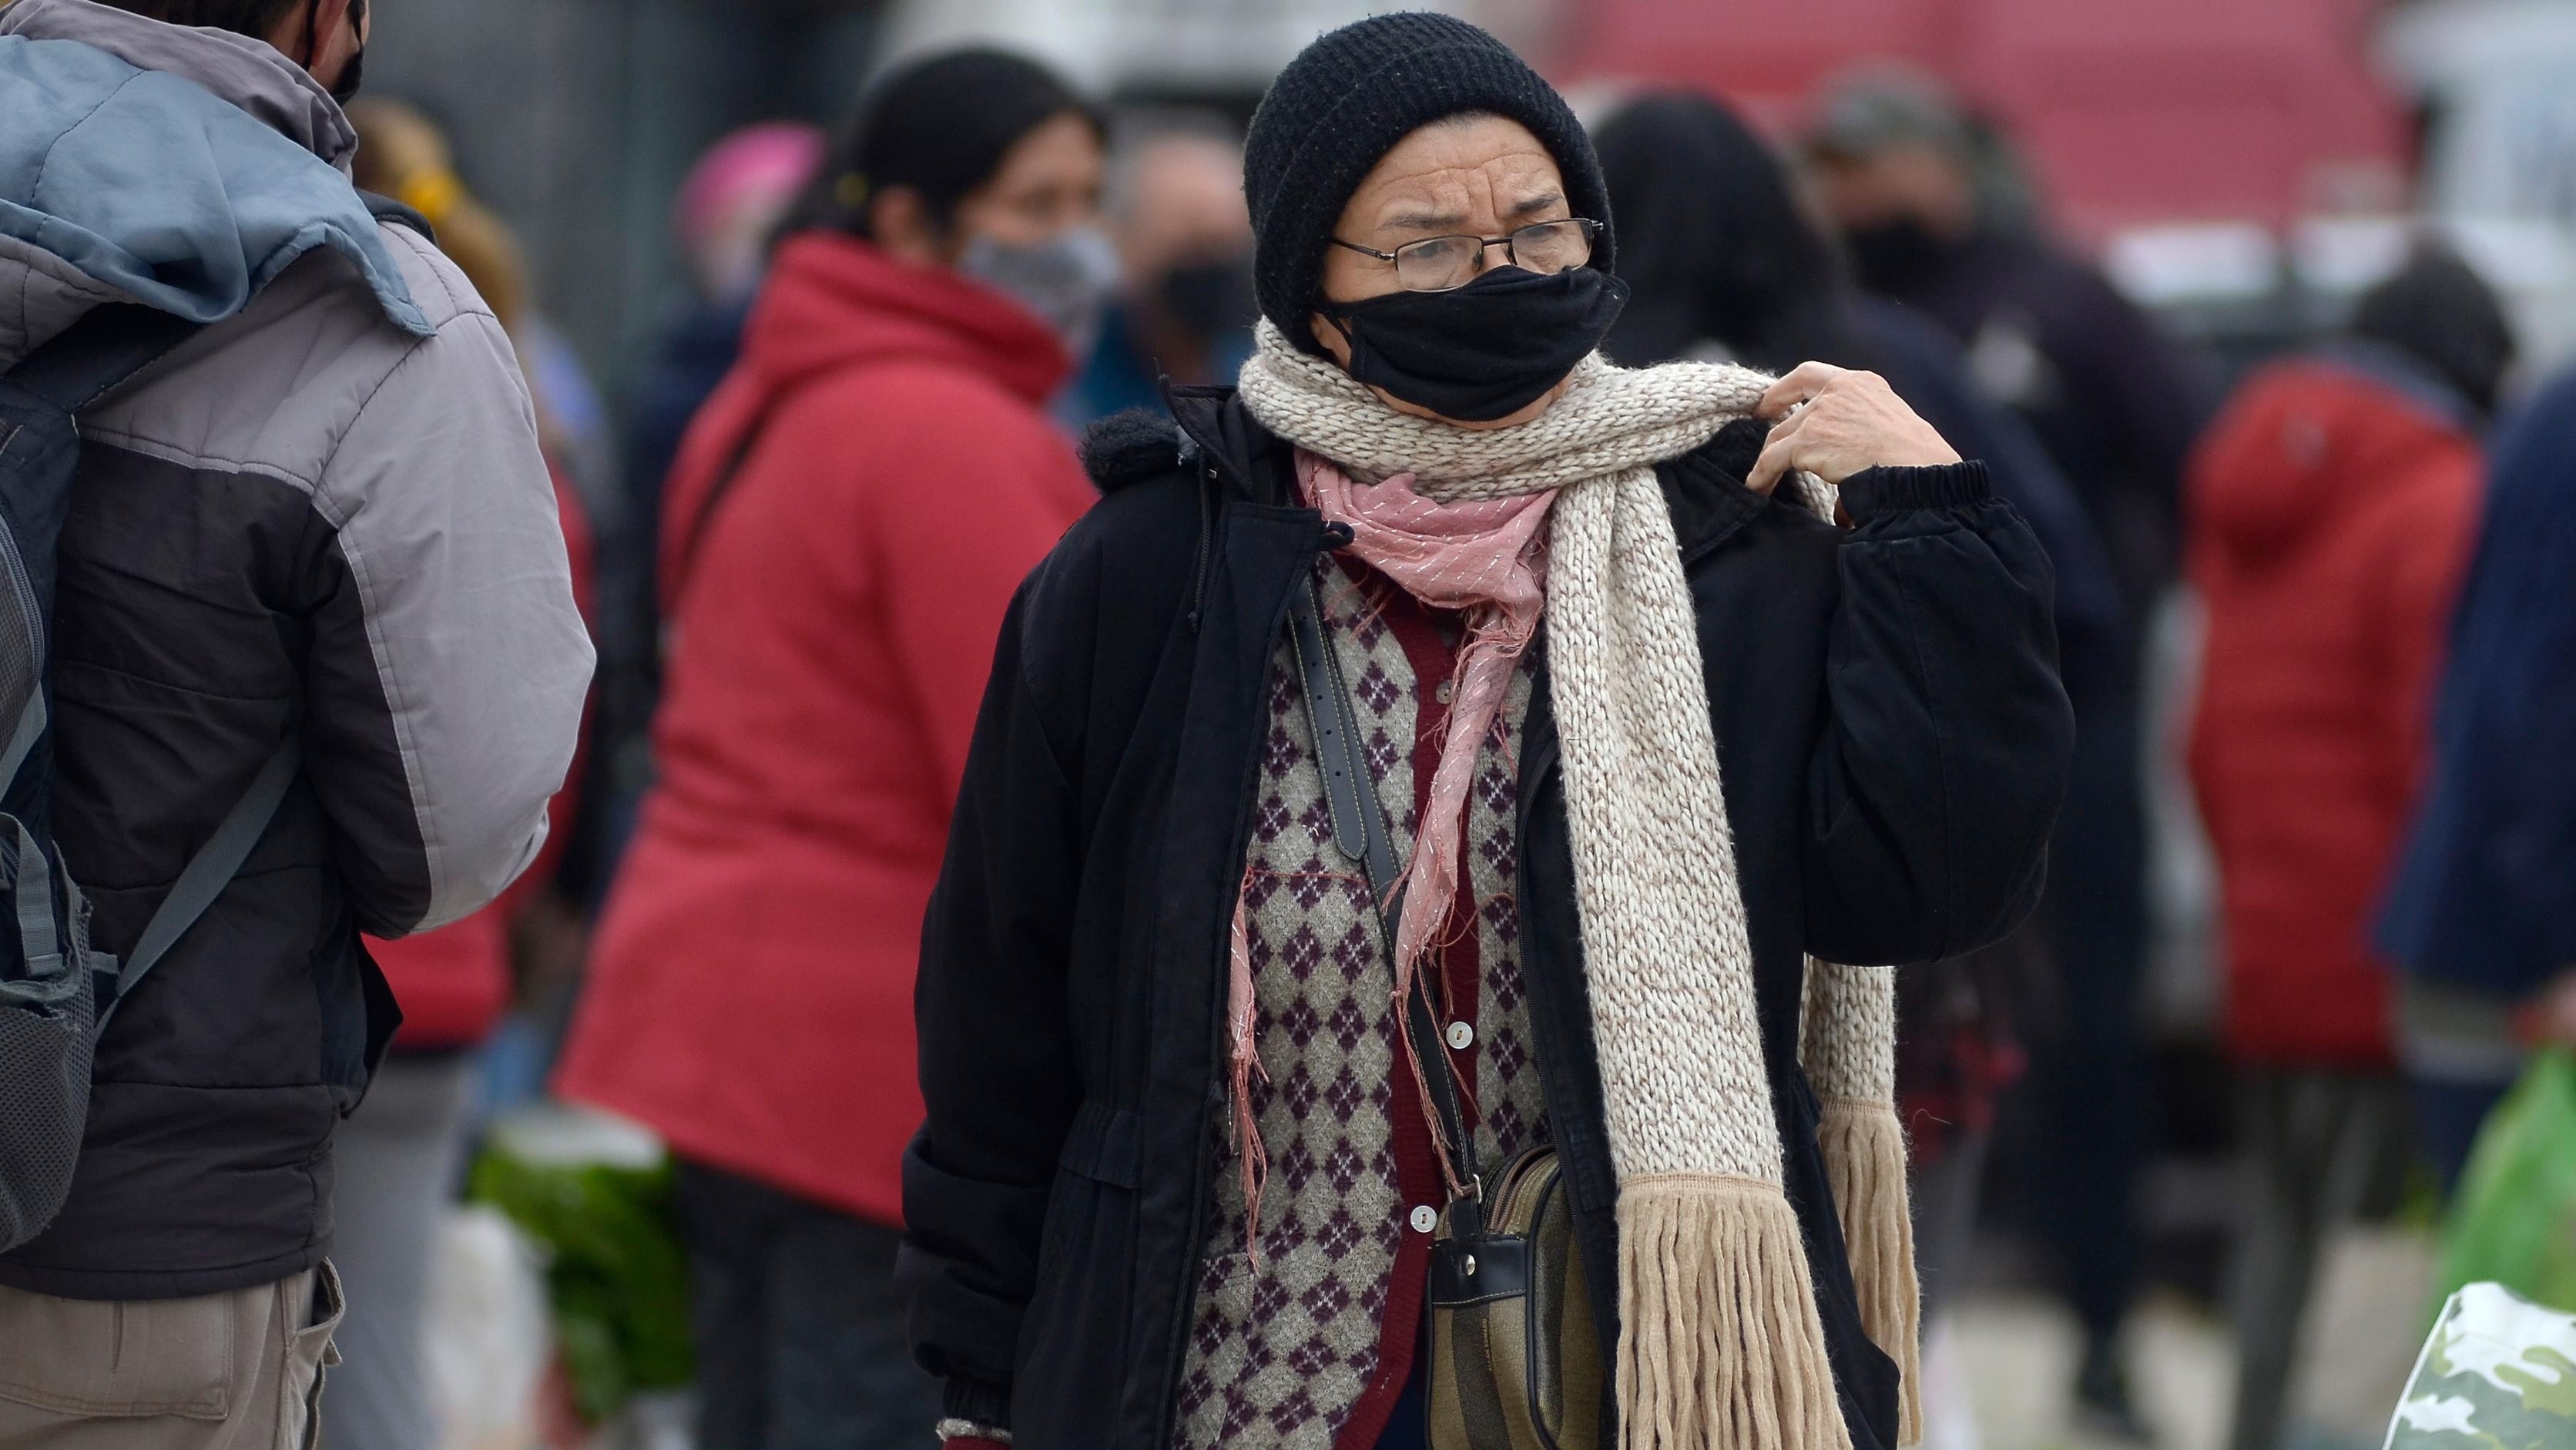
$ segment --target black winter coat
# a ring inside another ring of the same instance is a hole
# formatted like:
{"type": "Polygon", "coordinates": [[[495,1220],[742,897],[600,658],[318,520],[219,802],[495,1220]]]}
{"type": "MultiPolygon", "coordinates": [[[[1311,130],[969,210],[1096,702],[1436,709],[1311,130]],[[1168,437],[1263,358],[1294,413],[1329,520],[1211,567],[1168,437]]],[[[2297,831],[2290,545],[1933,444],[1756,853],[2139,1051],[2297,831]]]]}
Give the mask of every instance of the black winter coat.
{"type": "MultiPolygon", "coordinates": [[[[1263,697],[1292,584],[1348,536],[1296,501],[1288,447],[1256,424],[1226,389],[1179,389],[1172,399],[1180,427],[1094,436],[1091,464],[1106,495],[1025,583],[1006,620],[925,931],[917,1010],[927,1120],[904,1162],[907,1239],[896,1269],[920,1362],[947,1381],[951,1414],[1012,1427],[1022,1450],[1161,1450],[1168,1444],[1199,1263],[1211,1223],[1212,1127],[1226,1104],[1222,1035],[1229,925],[1249,834],[1263,697]]],[[[1982,465],[1870,471],[1845,485],[1852,533],[1742,487],[1760,430],[1746,425],[1660,470],[1695,600],[1753,950],[1759,1015],[1788,1173],[1854,1450],[1895,1445],[1896,1372],[1864,1336],[1814,1134],[1818,1110],[1794,1054],[1804,953],[1855,963],[1928,962],[2001,937],[2034,903],[2071,748],[2072,716],[2057,677],[2050,564],[2019,515],[1991,497],[1982,465]]],[[[1616,1196],[1581,952],[1564,792],[1543,666],[1525,731],[1519,795],[1523,950],[1540,1069],[1592,1283],[1616,1283],[1616,1196]]],[[[1615,1294],[1593,1296],[1605,1346],[1617,1336],[1615,1294]]]]}

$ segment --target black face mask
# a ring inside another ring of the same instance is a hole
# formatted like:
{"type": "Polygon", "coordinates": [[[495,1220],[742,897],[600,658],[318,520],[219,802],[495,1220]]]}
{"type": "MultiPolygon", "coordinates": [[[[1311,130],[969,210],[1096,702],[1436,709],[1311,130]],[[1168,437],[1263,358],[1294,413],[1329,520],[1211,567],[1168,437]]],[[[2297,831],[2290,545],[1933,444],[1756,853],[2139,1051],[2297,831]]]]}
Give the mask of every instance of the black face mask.
{"type": "Polygon", "coordinates": [[[1495,268],[1456,290],[1433,293],[1402,291],[1353,303],[1322,302],[1317,309],[1342,330],[1351,345],[1350,376],[1450,420],[1481,422],[1503,418],[1535,402],[1598,346],[1630,296],[1625,282],[1588,266],[1546,276],[1515,267],[1495,268]]]}
{"type": "Polygon", "coordinates": [[[1163,274],[1153,287],[1153,305],[1167,323],[1204,343],[1232,329],[1248,328],[1259,314],[1248,256],[1179,265],[1163,274]]]}
{"type": "Polygon", "coordinates": [[[1857,281],[1870,291],[1895,294],[1910,292],[1940,273],[1952,248],[1918,218],[1902,216],[1847,231],[1844,236],[1857,281]]]}
{"type": "Polygon", "coordinates": [[[350,57],[337,84],[330,90],[333,99],[344,107],[358,95],[363,81],[363,66],[365,51],[363,47],[350,57]]]}

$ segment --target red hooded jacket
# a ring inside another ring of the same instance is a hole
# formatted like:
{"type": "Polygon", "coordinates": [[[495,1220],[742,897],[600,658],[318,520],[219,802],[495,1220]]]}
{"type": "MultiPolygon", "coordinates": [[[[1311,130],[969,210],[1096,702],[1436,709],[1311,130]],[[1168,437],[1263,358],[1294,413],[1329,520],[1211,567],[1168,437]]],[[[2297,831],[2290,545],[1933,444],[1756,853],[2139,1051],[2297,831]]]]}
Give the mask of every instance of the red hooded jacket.
{"type": "Polygon", "coordinates": [[[2205,436],[2188,475],[2189,573],[2207,608],[2207,646],[2188,763],[2222,876],[2228,1038],[2240,1058],[2265,1063],[2377,1068],[2391,1061],[2389,970],[2368,945],[2367,930],[2428,762],[2431,704],[2449,612],[2466,563],[2480,488],[2481,450],[2442,396],[2413,378],[2400,359],[2373,354],[2285,361],[2255,374],[2205,436]]]}
{"type": "Polygon", "coordinates": [[[950,271],[900,264],[861,240],[818,232],[784,244],[748,327],[742,359],[692,424],[666,490],[662,591],[674,632],[655,737],[659,776],[595,938],[588,982],[557,1087],[566,1095],[641,1120],[686,1156],[883,1223],[900,1223],[899,1153],[921,1120],[911,1002],[921,926],[1004,612],[1016,587],[1095,496],[1065,439],[1041,409],[1070,368],[1057,339],[1019,305],[950,271]]]}

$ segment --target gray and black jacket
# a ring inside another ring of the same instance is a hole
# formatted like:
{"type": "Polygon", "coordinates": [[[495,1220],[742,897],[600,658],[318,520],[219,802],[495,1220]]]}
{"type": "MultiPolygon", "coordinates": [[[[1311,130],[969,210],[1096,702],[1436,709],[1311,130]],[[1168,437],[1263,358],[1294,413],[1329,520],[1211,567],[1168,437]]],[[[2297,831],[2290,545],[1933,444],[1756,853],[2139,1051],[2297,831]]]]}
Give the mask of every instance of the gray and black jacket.
{"type": "Polygon", "coordinates": [[[61,544],[57,616],[58,838],[95,906],[94,940],[123,954],[183,865],[290,731],[302,735],[304,774],[236,883],[122,1008],[99,1050],[89,1129],[70,1202],[48,1234],[0,1259],[0,1284],[78,1299],[187,1297],[273,1281],[318,1263],[331,1235],[332,1128],[355,1104],[396,1013],[358,935],[396,936],[456,920],[490,901],[534,856],[571,756],[591,664],[530,402],[508,338],[461,273],[417,232],[374,223],[344,175],[356,138],[336,103],[270,47],[224,33],[167,26],[82,0],[21,0],[0,12],[0,370],[105,302],[142,301],[210,324],[83,420],[83,472],[61,544]]]}

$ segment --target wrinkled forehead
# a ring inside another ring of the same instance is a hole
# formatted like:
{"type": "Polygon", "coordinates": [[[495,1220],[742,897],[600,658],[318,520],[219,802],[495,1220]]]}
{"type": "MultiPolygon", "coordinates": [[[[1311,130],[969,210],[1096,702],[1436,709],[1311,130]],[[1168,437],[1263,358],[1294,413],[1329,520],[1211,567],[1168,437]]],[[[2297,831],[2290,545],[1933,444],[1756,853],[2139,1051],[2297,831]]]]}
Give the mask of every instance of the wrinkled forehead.
{"type": "Polygon", "coordinates": [[[1558,162],[1532,131],[1521,123],[1489,113],[1468,113],[1436,120],[1407,134],[1371,167],[1343,211],[1345,225],[1362,232],[1429,235],[1510,225],[1564,212],[1564,180],[1558,162]]]}

